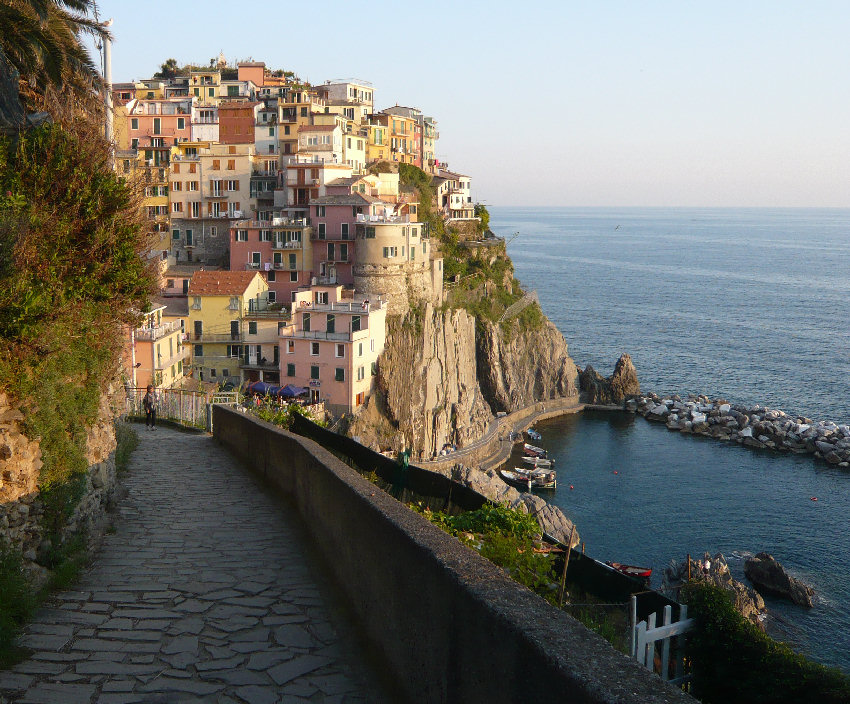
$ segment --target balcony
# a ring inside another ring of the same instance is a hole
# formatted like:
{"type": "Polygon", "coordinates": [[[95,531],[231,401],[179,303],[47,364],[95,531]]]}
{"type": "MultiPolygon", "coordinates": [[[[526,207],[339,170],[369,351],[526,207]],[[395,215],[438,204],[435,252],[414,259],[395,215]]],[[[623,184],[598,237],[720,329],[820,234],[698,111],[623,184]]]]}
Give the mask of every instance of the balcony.
{"type": "Polygon", "coordinates": [[[181,330],[180,322],[169,322],[153,327],[148,327],[138,328],[135,332],[135,340],[155,341],[167,335],[181,330]]]}
{"type": "Polygon", "coordinates": [[[275,240],[273,243],[273,249],[282,250],[303,249],[303,241],[296,240],[290,241],[275,240]]]}
{"type": "Polygon", "coordinates": [[[304,305],[308,302],[301,301],[296,310],[306,312],[323,312],[334,313],[341,312],[357,314],[369,313],[372,310],[380,310],[384,308],[386,304],[382,299],[369,300],[368,304],[363,300],[344,302],[336,302],[325,304],[310,303],[309,305],[304,305]]]}
{"type": "Polygon", "coordinates": [[[155,369],[158,370],[164,370],[174,365],[178,362],[186,359],[191,356],[188,346],[186,346],[171,357],[163,359],[162,355],[159,354],[155,369]]]}
{"type": "Polygon", "coordinates": [[[239,359],[239,368],[253,370],[276,371],[280,369],[280,364],[277,362],[263,358],[258,359],[249,357],[247,360],[243,357],[239,359]]]}
{"type": "Polygon", "coordinates": [[[405,224],[410,222],[409,215],[394,216],[390,215],[368,215],[358,213],[356,217],[356,223],[377,224],[405,224]]]}
{"type": "Polygon", "coordinates": [[[244,335],[241,333],[201,333],[200,335],[195,332],[190,335],[192,343],[200,344],[223,343],[242,343],[244,335]]]}
{"type": "Polygon", "coordinates": [[[281,329],[280,334],[281,338],[312,340],[343,341],[355,341],[368,339],[369,335],[368,328],[353,332],[339,332],[311,331],[297,330],[294,325],[290,325],[281,329]]]}

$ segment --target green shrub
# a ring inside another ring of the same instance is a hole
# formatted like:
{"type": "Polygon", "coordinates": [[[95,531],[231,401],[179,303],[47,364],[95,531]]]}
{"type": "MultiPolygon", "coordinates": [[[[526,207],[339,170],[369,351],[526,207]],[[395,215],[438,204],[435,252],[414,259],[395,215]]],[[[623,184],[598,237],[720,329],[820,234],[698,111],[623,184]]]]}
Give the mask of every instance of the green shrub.
{"type": "Polygon", "coordinates": [[[796,704],[800,702],[818,702],[822,704],[838,704],[850,701],[850,679],[838,670],[820,665],[795,652],[787,645],[774,640],[740,615],[734,608],[727,594],[716,586],[702,581],[692,581],[685,586],[681,594],[683,601],[689,605],[689,614],[698,623],[687,639],[687,653],[693,668],[692,694],[708,704],[796,704]]]}

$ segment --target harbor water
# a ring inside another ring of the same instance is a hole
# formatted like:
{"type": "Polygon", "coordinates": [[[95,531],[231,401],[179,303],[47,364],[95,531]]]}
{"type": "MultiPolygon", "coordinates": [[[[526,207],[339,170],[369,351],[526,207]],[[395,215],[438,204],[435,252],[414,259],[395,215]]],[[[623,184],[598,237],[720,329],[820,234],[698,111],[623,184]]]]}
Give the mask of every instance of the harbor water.
{"type": "MultiPolygon", "coordinates": [[[[850,283],[850,210],[536,209],[491,208],[491,229],[511,240],[508,249],[521,282],[538,292],[542,308],[563,333],[578,366],[589,364],[607,376],[622,351],[631,353],[643,389],[666,393],[703,393],[741,403],[758,403],[813,418],[850,422],[847,389],[850,355],[846,309],[850,283]]],[[[770,599],[769,631],[819,661],[850,671],[850,534],[846,529],[850,508],[850,473],[805,456],[782,455],[672,432],[629,414],[587,413],[548,421],[538,426],[558,470],[558,488],[551,499],[575,519],[589,553],[598,558],[654,567],[653,586],[660,584],[660,571],[673,558],[722,551],[737,577],[742,578],[742,555],[769,551],[794,574],[814,587],[818,598],[812,611],[770,599]]]]}

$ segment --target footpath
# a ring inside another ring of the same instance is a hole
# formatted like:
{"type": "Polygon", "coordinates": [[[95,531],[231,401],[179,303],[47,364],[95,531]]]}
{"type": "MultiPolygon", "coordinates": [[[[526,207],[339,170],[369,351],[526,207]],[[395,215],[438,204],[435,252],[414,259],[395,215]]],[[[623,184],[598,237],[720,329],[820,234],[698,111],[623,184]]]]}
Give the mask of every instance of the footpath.
{"type": "Polygon", "coordinates": [[[83,574],[75,590],[58,594],[27,628],[20,643],[34,651],[29,659],[0,674],[0,703],[57,704],[94,703],[111,704],[193,702],[265,704],[315,701],[345,703],[391,701],[371,663],[360,655],[362,645],[319,568],[310,557],[309,538],[297,516],[290,516],[286,503],[257,483],[242,465],[217,446],[210,436],[185,433],[162,427],[153,433],[138,425],[140,444],[122,481],[128,491],[115,517],[115,531],[107,535],[92,567],[83,574]]]}

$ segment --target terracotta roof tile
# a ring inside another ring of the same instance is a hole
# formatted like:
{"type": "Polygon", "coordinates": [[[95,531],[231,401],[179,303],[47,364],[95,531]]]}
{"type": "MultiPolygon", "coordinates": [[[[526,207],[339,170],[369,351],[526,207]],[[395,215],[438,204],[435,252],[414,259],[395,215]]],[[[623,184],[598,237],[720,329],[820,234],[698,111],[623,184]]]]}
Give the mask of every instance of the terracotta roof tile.
{"type": "Polygon", "coordinates": [[[192,276],[189,286],[189,295],[242,295],[255,277],[260,275],[255,271],[199,271],[192,276]]]}

